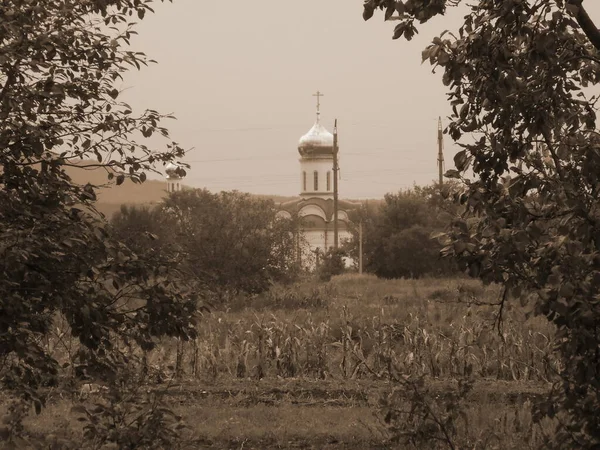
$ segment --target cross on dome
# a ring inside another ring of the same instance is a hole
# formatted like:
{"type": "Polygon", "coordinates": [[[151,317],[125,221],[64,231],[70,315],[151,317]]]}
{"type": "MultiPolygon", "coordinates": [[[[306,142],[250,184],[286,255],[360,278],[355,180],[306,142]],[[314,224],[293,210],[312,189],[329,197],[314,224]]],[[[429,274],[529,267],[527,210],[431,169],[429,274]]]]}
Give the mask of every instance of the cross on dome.
{"type": "Polygon", "coordinates": [[[320,114],[320,97],[325,95],[318,90],[318,91],[312,95],[317,97],[317,111],[316,109],[317,117],[317,123],[319,122],[320,114]]]}
{"type": "Polygon", "coordinates": [[[332,158],[334,137],[327,129],[320,124],[320,97],[325,96],[319,90],[312,96],[317,97],[316,113],[317,113],[316,121],[312,128],[306,134],[300,138],[298,149],[302,157],[310,158],[319,157],[332,158]]]}

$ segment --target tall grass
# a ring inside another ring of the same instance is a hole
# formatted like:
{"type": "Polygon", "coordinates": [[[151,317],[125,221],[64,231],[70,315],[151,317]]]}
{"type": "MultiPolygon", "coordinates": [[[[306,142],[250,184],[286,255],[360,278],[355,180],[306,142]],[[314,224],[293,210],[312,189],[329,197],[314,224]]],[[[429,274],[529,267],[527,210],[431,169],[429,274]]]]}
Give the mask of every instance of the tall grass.
{"type": "MultiPolygon", "coordinates": [[[[497,306],[488,306],[498,300],[501,291],[495,286],[484,286],[473,280],[459,279],[381,280],[368,276],[345,276],[334,278],[327,284],[304,283],[287,287],[277,286],[263,295],[238,300],[233,308],[209,314],[201,325],[198,339],[193,348],[188,345],[184,359],[188,361],[186,373],[201,378],[291,377],[357,379],[389,379],[399,375],[430,376],[442,379],[469,376],[515,381],[551,381],[560,364],[553,354],[553,329],[545,320],[533,318],[525,319],[521,308],[508,308],[498,327],[497,306]],[[193,360],[193,370],[188,368],[193,360]]],[[[149,356],[150,363],[160,371],[173,365],[174,346],[172,342],[166,341],[149,356]]]]}
{"type": "MultiPolygon", "coordinates": [[[[239,296],[220,309],[205,315],[199,325],[199,337],[191,343],[164,338],[153,351],[141,353],[122,343],[121,351],[140,365],[131,364],[136,389],[147,383],[161,383],[178,377],[204,386],[209,382],[238,385],[254,387],[244,394],[251,396],[257,385],[281,386],[279,379],[304,388],[337,385],[339,380],[366,380],[344,384],[369,386],[382,395],[383,388],[392,390],[376,408],[383,421],[376,440],[384,443],[407,437],[407,442],[419,442],[416,448],[443,448],[435,433],[452,431],[451,439],[460,448],[538,448],[553,432],[554,422],[535,424],[531,414],[530,402],[522,398],[514,403],[503,403],[493,396],[506,390],[510,383],[533,382],[537,387],[553,380],[561,365],[554,355],[554,329],[546,320],[532,316],[516,302],[509,302],[499,323],[497,302],[501,294],[499,286],[486,286],[469,279],[380,280],[371,276],[343,275],[324,283],[308,281],[289,286],[277,286],[258,296],[239,296]],[[489,400],[480,389],[475,397],[445,398],[453,386],[465,379],[484,382],[479,386],[491,386],[489,400]],[[427,379],[411,398],[405,383],[427,379]],[[447,425],[432,428],[431,411],[447,425]],[[391,411],[399,417],[385,421],[391,411]],[[256,383],[248,380],[273,380],[256,383]]],[[[68,403],[85,404],[99,400],[77,397],[76,363],[79,346],[70,334],[66,321],[57,321],[54,334],[47,339],[47,347],[64,368],[64,385],[53,389],[60,396],[49,402],[53,409],[68,403]],[[68,391],[76,395],[63,396],[68,391]]],[[[82,448],[74,443],[83,439],[81,427],[65,427],[66,432],[55,437],[74,444],[55,448],[82,448]]],[[[55,429],[59,422],[30,418],[29,429],[55,429]]],[[[311,407],[310,415],[320,414],[324,421],[330,419],[329,407],[320,402],[322,409],[311,407]]],[[[209,416],[224,414],[229,422],[230,413],[210,403],[209,416]]],[[[261,436],[272,428],[270,423],[262,424],[259,417],[256,434],[261,436]]],[[[273,414],[279,414],[292,404],[283,402],[273,414]]],[[[180,406],[189,413],[192,401],[180,406]]],[[[259,400],[249,403],[257,407],[259,400]]]]}

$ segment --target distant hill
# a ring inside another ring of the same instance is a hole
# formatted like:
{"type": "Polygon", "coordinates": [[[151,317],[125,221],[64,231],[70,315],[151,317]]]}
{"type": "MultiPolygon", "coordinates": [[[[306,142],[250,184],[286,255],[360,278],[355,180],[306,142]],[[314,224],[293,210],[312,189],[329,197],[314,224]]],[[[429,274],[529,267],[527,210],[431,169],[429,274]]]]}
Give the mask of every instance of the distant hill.
{"type": "Polygon", "coordinates": [[[298,197],[290,196],[269,195],[257,194],[253,194],[254,197],[266,200],[271,200],[276,204],[282,203],[285,202],[296,199],[298,197]]]}
{"type": "MultiPolygon", "coordinates": [[[[121,205],[151,205],[159,203],[166,194],[167,190],[167,183],[163,181],[153,180],[149,180],[141,184],[136,184],[127,178],[122,185],[117,186],[114,180],[108,181],[108,169],[95,167],[90,169],[66,167],[66,171],[75,183],[82,184],[89,183],[96,186],[102,186],[97,190],[98,200],[96,204],[97,209],[110,219],[114,213],[120,209],[121,205]]],[[[77,165],[82,166],[86,166],[86,161],[82,161],[77,165]]]]}
{"type": "MultiPolygon", "coordinates": [[[[114,180],[109,181],[107,169],[95,167],[88,169],[83,168],[87,162],[82,160],[79,164],[80,168],[73,168],[67,167],[66,171],[75,183],[83,185],[87,183],[97,186],[101,186],[97,191],[98,199],[95,207],[109,219],[115,212],[119,211],[122,205],[140,205],[151,206],[160,203],[167,193],[167,182],[157,180],[148,180],[141,184],[134,183],[127,178],[122,185],[117,186],[114,180]]],[[[256,194],[256,198],[268,199],[272,200],[277,204],[296,199],[296,196],[262,195],[256,194]]],[[[368,202],[377,202],[382,200],[373,199],[368,202]]],[[[353,202],[362,203],[366,200],[356,201],[349,200],[353,202]]]]}

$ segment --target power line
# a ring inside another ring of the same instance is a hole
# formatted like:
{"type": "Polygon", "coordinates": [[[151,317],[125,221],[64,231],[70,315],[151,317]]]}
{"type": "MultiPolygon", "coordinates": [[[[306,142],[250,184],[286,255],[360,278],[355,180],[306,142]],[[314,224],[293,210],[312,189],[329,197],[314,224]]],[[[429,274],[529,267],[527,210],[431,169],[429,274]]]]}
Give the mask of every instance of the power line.
{"type": "MultiPolygon", "coordinates": [[[[293,128],[300,128],[297,122],[294,124],[284,124],[276,126],[265,126],[243,127],[199,128],[195,128],[194,131],[207,132],[242,132],[265,131],[275,131],[293,128]]],[[[391,127],[398,128],[398,122],[383,122],[375,121],[377,122],[359,121],[352,121],[350,122],[344,122],[344,126],[359,126],[362,128],[382,128],[391,127]]]]}
{"type": "Polygon", "coordinates": [[[267,155],[258,158],[254,157],[241,157],[231,158],[217,159],[195,160],[188,160],[184,162],[189,163],[197,163],[218,162],[223,162],[244,161],[248,161],[266,159],[277,159],[281,158],[282,159],[287,158],[287,155],[267,155]]]}
{"type": "MultiPolygon", "coordinates": [[[[190,177],[189,179],[195,179],[218,184],[245,183],[264,182],[284,184],[288,184],[296,181],[300,182],[300,177],[297,175],[269,175],[265,176],[255,175],[244,175],[234,176],[205,177],[199,176],[190,177]]],[[[372,180],[380,180],[382,172],[392,177],[396,174],[400,177],[405,177],[407,173],[418,175],[430,174],[430,171],[417,171],[404,169],[396,171],[392,170],[386,171],[371,171],[349,172],[343,173],[343,178],[348,182],[359,181],[372,182],[372,180]]]]}
{"type": "MultiPolygon", "coordinates": [[[[391,152],[386,158],[393,159],[399,159],[411,161],[421,161],[426,162],[429,160],[424,156],[419,158],[409,155],[401,154],[397,148],[391,148],[379,147],[363,152],[343,152],[339,155],[343,158],[347,156],[352,157],[372,157],[374,152],[382,153],[387,152],[391,152]]],[[[249,161],[253,161],[277,159],[293,159],[293,153],[276,153],[278,154],[257,155],[246,157],[236,157],[212,159],[203,159],[185,160],[186,163],[201,163],[224,162],[249,161]]]]}

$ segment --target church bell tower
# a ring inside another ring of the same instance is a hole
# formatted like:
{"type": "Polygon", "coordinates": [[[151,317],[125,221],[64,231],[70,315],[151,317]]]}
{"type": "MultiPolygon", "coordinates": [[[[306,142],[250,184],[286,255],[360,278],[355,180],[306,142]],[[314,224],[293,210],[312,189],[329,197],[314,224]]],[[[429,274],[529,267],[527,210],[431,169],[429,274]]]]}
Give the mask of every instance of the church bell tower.
{"type": "Polygon", "coordinates": [[[181,182],[183,178],[181,168],[177,165],[171,162],[165,168],[167,184],[167,192],[171,193],[172,192],[176,192],[181,190],[182,186],[181,182]]]}
{"type": "Polygon", "coordinates": [[[329,199],[333,198],[333,187],[334,183],[333,176],[334,140],[333,136],[320,122],[320,97],[324,95],[318,91],[313,95],[317,97],[316,116],[316,120],[312,128],[304,135],[299,139],[298,150],[300,155],[301,183],[300,195],[303,197],[316,197],[325,199],[329,199]]]}

